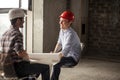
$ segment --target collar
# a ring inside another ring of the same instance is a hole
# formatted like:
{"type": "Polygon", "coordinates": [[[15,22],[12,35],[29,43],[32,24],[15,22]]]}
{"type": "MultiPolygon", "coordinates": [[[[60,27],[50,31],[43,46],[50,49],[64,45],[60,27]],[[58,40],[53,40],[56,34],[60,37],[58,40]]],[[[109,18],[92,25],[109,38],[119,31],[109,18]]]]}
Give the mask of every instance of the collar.
{"type": "Polygon", "coordinates": [[[70,30],[72,28],[70,27],[66,29],[62,29],[62,33],[63,31],[64,33],[70,30]]]}
{"type": "Polygon", "coordinates": [[[12,25],[9,27],[12,29],[19,30],[19,28],[15,27],[12,25]]]}

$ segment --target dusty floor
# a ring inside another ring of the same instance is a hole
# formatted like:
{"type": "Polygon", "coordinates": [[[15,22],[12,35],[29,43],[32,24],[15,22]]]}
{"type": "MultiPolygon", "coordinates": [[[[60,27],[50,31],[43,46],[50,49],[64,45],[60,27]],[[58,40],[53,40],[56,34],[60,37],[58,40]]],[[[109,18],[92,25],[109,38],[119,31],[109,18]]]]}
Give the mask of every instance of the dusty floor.
{"type": "MultiPolygon", "coordinates": [[[[82,59],[78,65],[76,67],[72,68],[63,68],[61,69],[60,80],[120,80],[120,63],[118,62],[113,62],[100,60],[86,59],[82,59]]],[[[39,80],[41,80],[40,78],[39,80]]]]}
{"type": "Polygon", "coordinates": [[[84,59],[86,60],[81,60],[81,61],[76,67],[72,68],[62,68],[62,71],[60,76],[60,80],[120,80],[120,63],[112,62],[104,61],[94,60],[84,59]]]}
{"type": "MultiPolygon", "coordinates": [[[[120,80],[120,63],[118,62],[113,62],[100,60],[86,59],[82,59],[78,65],[76,67],[72,68],[63,68],[61,69],[60,80],[120,80]]],[[[40,78],[40,76],[38,80],[42,80],[40,78]]],[[[0,80],[2,80],[1,78],[0,80]]]]}

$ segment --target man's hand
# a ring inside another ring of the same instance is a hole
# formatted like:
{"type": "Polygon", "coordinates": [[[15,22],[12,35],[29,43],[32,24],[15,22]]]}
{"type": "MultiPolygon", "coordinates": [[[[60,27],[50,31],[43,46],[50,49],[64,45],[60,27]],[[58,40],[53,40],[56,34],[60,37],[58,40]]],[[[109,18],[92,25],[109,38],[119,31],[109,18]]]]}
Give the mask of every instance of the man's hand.
{"type": "Polygon", "coordinates": [[[63,56],[63,55],[60,51],[59,56],[60,60],[63,56]]]}
{"type": "Polygon", "coordinates": [[[19,57],[21,57],[26,60],[29,60],[29,57],[26,51],[24,49],[22,52],[18,53],[19,57]]]}
{"type": "Polygon", "coordinates": [[[52,51],[50,51],[50,53],[55,53],[52,51]]]}

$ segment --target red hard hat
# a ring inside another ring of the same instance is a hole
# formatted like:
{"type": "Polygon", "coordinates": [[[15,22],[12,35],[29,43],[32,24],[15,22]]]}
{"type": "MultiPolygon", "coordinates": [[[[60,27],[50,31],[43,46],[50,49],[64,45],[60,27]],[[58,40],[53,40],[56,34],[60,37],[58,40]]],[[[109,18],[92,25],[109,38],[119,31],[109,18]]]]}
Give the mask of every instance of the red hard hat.
{"type": "Polygon", "coordinates": [[[60,15],[60,19],[61,18],[67,19],[71,21],[72,20],[74,20],[74,14],[70,11],[65,11],[60,15]]]}

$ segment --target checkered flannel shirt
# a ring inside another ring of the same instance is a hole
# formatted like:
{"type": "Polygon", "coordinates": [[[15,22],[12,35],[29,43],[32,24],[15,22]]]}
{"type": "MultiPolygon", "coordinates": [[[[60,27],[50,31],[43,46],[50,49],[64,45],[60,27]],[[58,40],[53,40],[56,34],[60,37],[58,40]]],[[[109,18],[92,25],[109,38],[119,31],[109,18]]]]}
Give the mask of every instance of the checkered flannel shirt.
{"type": "Polygon", "coordinates": [[[23,36],[21,32],[19,31],[20,30],[12,26],[10,26],[10,29],[6,31],[3,35],[1,39],[2,53],[5,53],[13,55],[12,56],[13,61],[20,61],[23,60],[19,57],[18,57],[17,53],[23,50],[23,36]]]}

